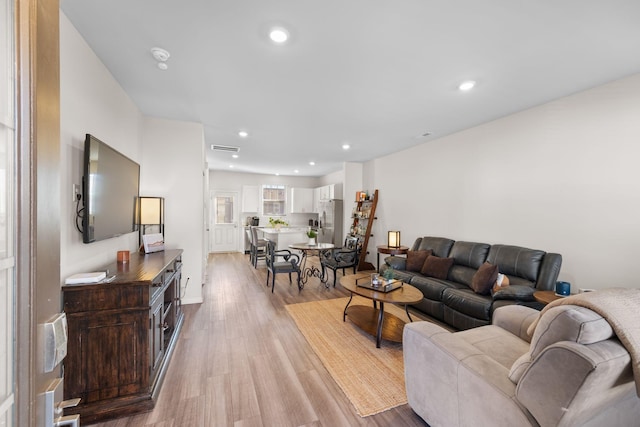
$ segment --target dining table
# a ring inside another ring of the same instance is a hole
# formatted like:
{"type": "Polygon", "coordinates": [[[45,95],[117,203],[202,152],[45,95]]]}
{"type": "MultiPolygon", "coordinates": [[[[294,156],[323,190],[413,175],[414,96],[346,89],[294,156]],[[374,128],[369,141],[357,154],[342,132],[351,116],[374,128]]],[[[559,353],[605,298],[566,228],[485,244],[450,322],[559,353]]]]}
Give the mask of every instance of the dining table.
{"type": "Polygon", "coordinates": [[[317,277],[328,289],[328,274],[325,274],[325,269],[318,268],[314,262],[307,266],[308,257],[313,255],[320,257],[320,253],[329,250],[335,249],[335,245],[331,243],[321,243],[309,244],[307,241],[302,243],[298,243],[290,244],[288,248],[302,252],[301,253],[301,262],[300,260],[301,277],[300,286],[303,287],[311,277],[317,277]]]}

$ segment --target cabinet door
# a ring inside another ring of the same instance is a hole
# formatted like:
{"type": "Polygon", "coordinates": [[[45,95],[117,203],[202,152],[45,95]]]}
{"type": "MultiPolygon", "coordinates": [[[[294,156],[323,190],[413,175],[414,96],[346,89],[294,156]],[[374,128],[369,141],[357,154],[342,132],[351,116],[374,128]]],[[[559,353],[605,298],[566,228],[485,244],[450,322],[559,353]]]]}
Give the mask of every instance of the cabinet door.
{"type": "Polygon", "coordinates": [[[321,187],[320,187],[313,189],[313,212],[316,213],[320,213],[320,209],[321,191],[321,187]]]}
{"type": "Polygon", "coordinates": [[[164,348],[163,329],[164,319],[163,315],[164,309],[163,303],[164,299],[163,297],[159,297],[153,302],[150,313],[150,327],[149,336],[151,375],[153,378],[158,365],[162,358],[164,348]]]}
{"type": "Polygon", "coordinates": [[[246,186],[242,186],[242,212],[253,213],[258,213],[259,211],[260,195],[259,186],[246,186]]]}
{"type": "Polygon", "coordinates": [[[145,311],[111,314],[92,313],[88,314],[73,314],[68,317],[69,337],[75,339],[68,344],[75,349],[70,351],[65,362],[65,396],[81,397],[83,404],[145,392],[149,392],[148,332],[149,312],[145,311]]]}
{"type": "Polygon", "coordinates": [[[313,189],[307,188],[291,188],[291,200],[290,213],[309,213],[313,212],[313,189]]]}

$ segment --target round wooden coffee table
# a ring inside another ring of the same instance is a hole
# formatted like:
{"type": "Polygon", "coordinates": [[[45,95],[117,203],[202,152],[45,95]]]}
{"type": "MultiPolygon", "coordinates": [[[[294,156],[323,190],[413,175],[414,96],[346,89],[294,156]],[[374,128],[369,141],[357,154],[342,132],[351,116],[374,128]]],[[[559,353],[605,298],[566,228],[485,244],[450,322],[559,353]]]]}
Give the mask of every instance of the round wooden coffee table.
{"type": "Polygon", "coordinates": [[[424,298],[421,291],[414,287],[405,283],[399,288],[388,292],[384,292],[357,286],[355,280],[370,277],[374,270],[345,276],[340,279],[340,284],[352,293],[344,310],[342,321],[346,321],[347,314],[352,322],[366,332],[376,337],[376,347],[380,348],[381,340],[384,339],[395,342],[402,342],[402,334],[405,322],[391,313],[384,313],[384,303],[400,304],[405,306],[405,310],[410,321],[413,321],[408,311],[408,305],[419,302],[424,298]],[[354,305],[350,306],[354,294],[364,297],[373,301],[373,306],[354,305]]]}

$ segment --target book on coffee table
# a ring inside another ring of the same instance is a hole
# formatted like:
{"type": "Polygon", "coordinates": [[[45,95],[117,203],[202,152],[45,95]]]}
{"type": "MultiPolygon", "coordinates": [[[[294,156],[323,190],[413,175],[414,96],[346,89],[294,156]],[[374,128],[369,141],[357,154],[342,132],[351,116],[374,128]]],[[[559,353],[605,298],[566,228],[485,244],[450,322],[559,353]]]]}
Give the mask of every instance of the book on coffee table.
{"type": "Polygon", "coordinates": [[[386,279],[380,278],[377,284],[372,284],[371,278],[367,277],[364,277],[356,280],[356,286],[371,289],[376,291],[385,292],[389,292],[402,287],[403,283],[401,280],[393,279],[386,279]]]}

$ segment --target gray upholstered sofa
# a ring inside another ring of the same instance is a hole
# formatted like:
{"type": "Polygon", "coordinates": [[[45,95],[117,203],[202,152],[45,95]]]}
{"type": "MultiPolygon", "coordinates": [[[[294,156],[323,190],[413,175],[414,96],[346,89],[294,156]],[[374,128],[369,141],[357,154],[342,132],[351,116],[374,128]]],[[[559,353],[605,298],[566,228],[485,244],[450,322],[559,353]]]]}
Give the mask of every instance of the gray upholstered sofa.
{"type": "Polygon", "coordinates": [[[384,272],[393,267],[393,276],[422,290],[425,299],[413,306],[428,315],[461,330],[490,324],[493,311],[498,307],[515,304],[541,308],[532,295],[536,290],[553,290],[561,267],[562,259],[561,255],[517,246],[458,241],[440,237],[420,237],[415,242],[409,251],[430,251],[435,257],[452,259],[453,263],[444,279],[426,276],[419,271],[410,271],[406,269],[409,258],[393,256],[386,258],[379,271],[384,272]],[[510,285],[494,293],[478,293],[470,287],[477,271],[486,262],[498,266],[499,271],[508,277],[510,285]]]}
{"type": "Polygon", "coordinates": [[[553,307],[543,313],[531,339],[526,330],[541,313],[531,308],[515,305],[500,308],[495,311],[492,325],[452,333],[430,322],[416,322],[405,325],[403,339],[406,388],[409,406],[431,426],[506,426],[640,426],[640,400],[637,395],[632,369],[632,358],[604,318],[587,308],[571,305],[553,307]]]}

